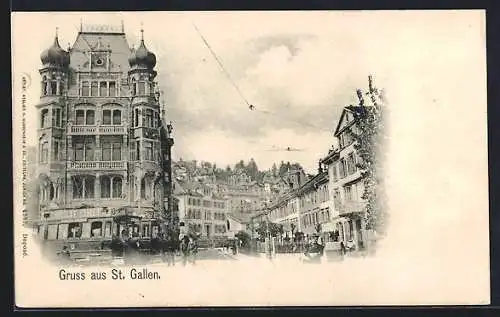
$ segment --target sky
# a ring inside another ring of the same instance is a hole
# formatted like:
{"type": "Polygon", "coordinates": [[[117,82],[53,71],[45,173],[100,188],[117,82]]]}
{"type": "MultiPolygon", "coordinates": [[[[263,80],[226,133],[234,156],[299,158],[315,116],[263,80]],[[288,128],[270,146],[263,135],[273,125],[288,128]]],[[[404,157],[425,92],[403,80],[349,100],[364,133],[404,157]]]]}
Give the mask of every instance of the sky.
{"type": "MultiPolygon", "coordinates": [[[[367,87],[367,76],[373,74],[376,86],[387,89],[390,83],[397,83],[397,73],[406,67],[408,59],[414,59],[411,71],[422,71],[422,59],[439,50],[440,41],[452,31],[453,23],[447,25],[440,23],[439,14],[424,13],[420,18],[409,19],[405,13],[369,12],[320,12],[235,12],[71,13],[17,13],[13,20],[14,62],[19,73],[29,73],[33,83],[27,93],[28,112],[27,117],[28,125],[33,125],[39,90],[38,86],[41,51],[51,45],[57,26],[61,45],[65,47],[72,45],[76,37],[80,22],[117,25],[123,21],[129,44],[137,46],[142,24],[146,46],[157,55],[158,81],[165,95],[167,121],[173,121],[175,144],[173,151],[174,159],[192,159],[210,161],[222,166],[254,158],[260,169],[270,168],[274,162],[298,161],[310,172],[316,171],[318,161],[336,142],[333,133],[343,107],[356,102],[355,89],[367,87]],[[217,63],[193,26],[200,30],[241,92],[241,96],[217,63]],[[302,151],[273,151],[288,147],[296,148],[302,151]],[[28,23],[38,27],[22,31],[28,23]],[[255,105],[255,111],[250,111],[246,102],[255,105]]],[[[27,129],[28,142],[35,144],[35,129],[27,129]]]]}

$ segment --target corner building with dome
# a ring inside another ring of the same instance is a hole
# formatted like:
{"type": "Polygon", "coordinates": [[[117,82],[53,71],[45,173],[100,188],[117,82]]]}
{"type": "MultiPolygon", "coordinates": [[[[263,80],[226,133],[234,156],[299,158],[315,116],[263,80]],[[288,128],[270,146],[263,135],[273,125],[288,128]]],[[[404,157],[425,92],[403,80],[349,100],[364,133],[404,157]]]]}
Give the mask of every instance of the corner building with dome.
{"type": "Polygon", "coordinates": [[[142,29],[140,42],[136,49],[129,47],[122,24],[120,28],[106,27],[82,26],[72,47],[65,50],[60,46],[57,34],[52,45],[40,55],[41,96],[36,108],[38,119],[38,147],[37,168],[39,204],[38,234],[45,243],[58,249],[64,246],[77,253],[97,250],[114,237],[136,237],[146,242],[159,233],[175,228],[177,217],[174,213],[171,191],[171,148],[173,144],[172,125],[166,124],[163,97],[156,81],[156,55],[146,48],[142,29]]]}

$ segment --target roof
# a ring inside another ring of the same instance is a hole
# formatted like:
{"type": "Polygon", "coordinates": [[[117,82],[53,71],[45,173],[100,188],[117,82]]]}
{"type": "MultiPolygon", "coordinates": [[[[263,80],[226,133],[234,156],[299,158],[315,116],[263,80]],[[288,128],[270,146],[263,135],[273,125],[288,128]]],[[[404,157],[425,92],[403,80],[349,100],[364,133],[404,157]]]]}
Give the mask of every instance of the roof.
{"type": "Polygon", "coordinates": [[[111,51],[111,66],[110,71],[116,71],[127,72],[130,67],[128,62],[128,58],[131,53],[131,49],[126,38],[125,33],[115,33],[93,32],[79,32],[73,46],[70,50],[70,67],[76,69],[79,67],[83,67],[89,60],[87,52],[95,48],[100,40],[102,47],[111,51]]]}
{"type": "Polygon", "coordinates": [[[322,162],[326,164],[330,163],[330,162],[334,161],[336,156],[339,156],[340,152],[338,148],[336,149],[331,149],[329,150],[327,155],[321,159],[321,163],[322,162]]]}
{"type": "Polygon", "coordinates": [[[352,121],[347,124],[348,125],[342,126],[344,119],[347,114],[347,113],[360,114],[364,113],[365,109],[365,107],[361,106],[354,106],[351,105],[344,107],[334,133],[334,136],[337,136],[341,131],[345,127],[352,125],[355,121],[355,120],[352,121]]]}
{"type": "Polygon", "coordinates": [[[235,212],[237,213],[231,213],[227,215],[230,218],[241,223],[246,223],[250,222],[251,216],[248,214],[241,213],[235,212]]]}

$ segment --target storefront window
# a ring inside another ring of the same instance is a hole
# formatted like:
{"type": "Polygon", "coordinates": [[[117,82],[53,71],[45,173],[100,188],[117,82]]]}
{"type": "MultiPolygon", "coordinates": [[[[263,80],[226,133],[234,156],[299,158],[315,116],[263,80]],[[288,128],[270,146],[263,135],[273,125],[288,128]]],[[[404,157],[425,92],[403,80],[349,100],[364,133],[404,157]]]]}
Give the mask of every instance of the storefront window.
{"type": "Polygon", "coordinates": [[[53,240],[57,239],[58,228],[57,224],[49,225],[48,226],[48,234],[47,239],[49,240],[53,240]]]}
{"type": "Polygon", "coordinates": [[[58,234],[57,236],[59,240],[64,239],[68,236],[68,224],[59,224],[58,229],[58,234]]]}
{"type": "Polygon", "coordinates": [[[67,237],[70,238],[80,238],[82,233],[81,226],[81,224],[79,223],[70,223],[68,226],[67,237]]]}
{"type": "Polygon", "coordinates": [[[112,230],[112,223],[111,221],[107,221],[105,224],[105,231],[104,233],[105,237],[111,237],[112,233],[111,234],[112,230]]]}
{"type": "Polygon", "coordinates": [[[92,222],[91,225],[91,237],[101,237],[102,235],[102,222],[98,221],[96,222],[92,222]]]}

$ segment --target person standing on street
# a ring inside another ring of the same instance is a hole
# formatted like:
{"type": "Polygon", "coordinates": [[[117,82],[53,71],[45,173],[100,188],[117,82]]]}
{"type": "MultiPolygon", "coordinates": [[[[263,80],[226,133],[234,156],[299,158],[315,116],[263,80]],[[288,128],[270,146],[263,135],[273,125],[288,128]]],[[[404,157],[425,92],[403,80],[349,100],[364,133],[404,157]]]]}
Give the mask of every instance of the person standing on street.
{"type": "Polygon", "coordinates": [[[166,257],[167,265],[170,266],[175,266],[175,243],[170,235],[167,235],[165,240],[164,241],[164,250],[166,257]]]}
{"type": "Polygon", "coordinates": [[[195,263],[196,265],[196,258],[198,250],[198,247],[196,242],[195,239],[191,238],[189,238],[188,248],[189,254],[189,262],[194,265],[195,263]]]}
{"type": "Polygon", "coordinates": [[[187,263],[189,255],[189,238],[186,236],[184,236],[180,244],[180,248],[182,259],[182,264],[184,267],[187,263]]]}

